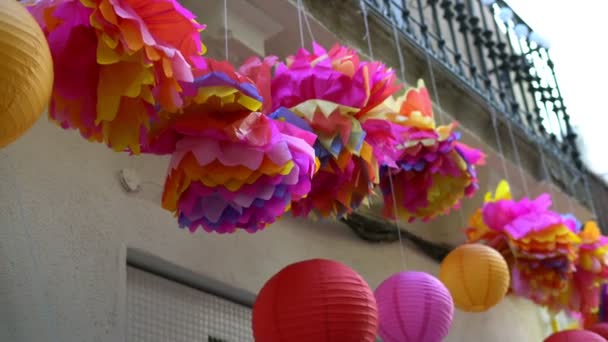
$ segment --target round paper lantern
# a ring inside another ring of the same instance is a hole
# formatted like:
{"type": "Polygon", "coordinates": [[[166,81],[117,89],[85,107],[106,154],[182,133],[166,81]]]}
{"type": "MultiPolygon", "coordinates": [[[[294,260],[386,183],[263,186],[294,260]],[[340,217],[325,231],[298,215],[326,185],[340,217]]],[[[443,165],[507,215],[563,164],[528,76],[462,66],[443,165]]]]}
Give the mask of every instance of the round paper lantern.
{"type": "Polygon", "coordinates": [[[593,332],[585,330],[565,330],[553,334],[544,340],[544,342],[606,342],[606,339],[599,335],[593,332]]]}
{"type": "Polygon", "coordinates": [[[314,259],[289,265],[274,276],[264,285],[257,298],[253,310],[252,327],[256,342],[331,342],[335,341],[346,342],[375,342],[378,325],[378,314],[375,298],[367,283],[355,272],[343,264],[333,261],[321,259],[314,259]]]}
{"type": "Polygon", "coordinates": [[[379,333],[384,342],[441,342],[447,335],[452,323],[454,308],[453,302],[449,292],[439,280],[428,274],[421,272],[402,272],[389,277],[376,289],[375,294],[378,306],[380,326],[379,333]]]}
{"type": "Polygon", "coordinates": [[[21,3],[15,0],[5,0],[0,2],[0,57],[0,148],[12,143],[31,127],[42,114],[50,99],[53,82],[53,64],[49,48],[43,32],[35,20],[21,3]]]}
{"type": "Polygon", "coordinates": [[[509,287],[510,279],[508,266],[501,254],[491,247],[479,244],[466,244],[458,247],[448,254],[441,264],[440,273],[440,278],[452,295],[456,307],[466,312],[481,312],[489,309],[501,301],[506,294],[509,287]]]}
{"type": "Polygon", "coordinates": [[[589,328],[587,330],[595,333],[605,338],[606,339],[608,339],[608,323],[598,323],[596,324],[595,324],[589,328]]]}

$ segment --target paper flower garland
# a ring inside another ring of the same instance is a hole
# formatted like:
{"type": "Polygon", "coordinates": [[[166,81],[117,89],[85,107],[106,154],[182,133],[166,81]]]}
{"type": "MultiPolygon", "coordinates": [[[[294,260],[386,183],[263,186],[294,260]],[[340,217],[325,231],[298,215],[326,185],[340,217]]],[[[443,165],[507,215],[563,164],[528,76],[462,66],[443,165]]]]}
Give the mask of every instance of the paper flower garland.
{"type": "MultiPolygon", "coordinates": [[[[263,100],[251,80],[235,72],[229,64],[209,60],[206,69],[195,82],[184,87],[185,103],[179,116],[162,124],[165,128],[155,129],[158,133],[152,152],[169,152],[174,150],[163,196],[163,207],[177,214],[180,225],[194,231],[199,227],[221,233],[232,233],[239,227],[253,233],[272,223],[288,209],[291,201],[304,197],[310,190],[311,180],[316,168],[313,145],[316,139],[315,135],[284,122],[274,120],[260,112],[263,100]]],[[[288,110],[279,107],[279,112],[288,110]]]]}
{"type": "Polygon", "coordinates": [[[312,53],[302,48],[295,56],[287,58],[287,62],[278,64],[272,82],[272,100],[273,108],[286,107],[308,123],[319,139],[314,148],[322,166],[314,178],[311,191],[307,197],[292,203],[292,213],[296,216],[307,216],[311,213],[321,217],[341,217],[361,205],[370,194],[378,180],[378,167],[370,145],[364,141],[365,134],[358,119],[397,90],[395,73],[378,62],[361,62],[358,56],[353,50],[337,45],[328,52],[318,45],[314,44],[312,53]]]}
{"type": "Polygon", "coordinates": [[[533,200],[525,198],[519,201],[512,200],[507,182],[503,181],[499,184],[495,198],[490,195],[486,195],[486,202],[481,210],[471,220],[467,233],[470,242],[483,242],[501,251],[511,266],[511,289],[513,293],[530,299],[557,312],[565,307],[560,299],[572,279],[578,254],[580,239],[575,232],[574,222],[550,210],[551,198],[546,193],[533,200]]]}
{"type": "Polygon", "coordinates": [[[460,134],[453,131],[454,125],[435,127],[431,99],[421,79],[417,88],[408,89],[404,96],[396,100],[390,99],[367,113],[363,127],[367,134],[365,140],[373,146],[375,155],[380,161],[380,184],[384,197],[384,214],[394,219],[395,215],[408,221],[417,219],[428,220],[458,207],[463,197],[473,195],[478,188],[475,167],[484,163],[484,153],[459,142],[460,134]],[[397,203],[396,213],[392,197],[394,192],[397,203]]]}
{"type": "Polygon", "coordinates": [[[590,221],[585,223],[578,235],[581,241],[578,258],[576,264],[576,270],[567,290],[562,297],[563,302],[568,305],[568,310],[579,312],[586,318],[598,313],[600,300],[600,292],[601,284],[608,282],[608,238],[601,235],[600,229],[595,222],[590,221]]]}
{"type": "Polygon", "coordinates": [[[191,82],[193,78],[191,66],[200,67],[203,62],[201,55],[204,51],[199,32],[205,28],[194,21],[194,15],[174,0],[139,0],[127,1],[105,0],[39,0],[30,4],[30,9],[45,32],[52,53],[56,78],[48,115],[64,128],[78,129],[82,136],[92,141],[104,142],[115,151],[129,150],[134,153],[139,153],[146,139],[151,119],[155,118],[155,105],[159,105],[168,112],[174,111],[181,107],[180,82],[191,82]]]}

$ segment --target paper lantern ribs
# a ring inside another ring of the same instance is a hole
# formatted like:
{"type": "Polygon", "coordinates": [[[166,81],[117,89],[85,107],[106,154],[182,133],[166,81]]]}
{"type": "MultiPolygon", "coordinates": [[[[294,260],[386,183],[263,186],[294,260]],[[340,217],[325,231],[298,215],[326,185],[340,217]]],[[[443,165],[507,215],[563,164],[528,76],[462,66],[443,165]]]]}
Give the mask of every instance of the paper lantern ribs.
{"type": "Polygon", "coordinates": [[[397,216],[408,221],[417,219],[428,220],[458,207],[463,197],[473,195],[478,188],[475,167],[484,163],[485,156],[482,152],[459,142],[460,134],[453,131],[454,125],[435,127],[431,101],[424,83],[420,80],[417,88],[408,89],[404,95],[396,100],[389,97],[384,103],[369,111],[364,118],[363,127],[367,134],[365,139],[373,148],[375,157],[380,160],[380,185],[384,198],[384,215],[391,218],[397,216]],[[393,191],[397,204],[393,204],[393,191]]]}
{"type": "Polygon", "coordinates": [[[252,325],[255,342],[328,342],[332,341],[349,342],[375,342],[378,326],[378,312],[375,298],[370,288],[363,278],[345,265],[330,260],[317,259],[300,262],[287,266],[267,281],[259,293],[253,306],[252,325]]]}
{"type": "Polygon", "coordinates": [[[19,1],[3,1],[0,5],[0,48],[2,52],[0,60],[0,84],[2,88],[0,99],[0,148],[4,147],[13,142],[27,131],[38,119],[42,114],[50,98],[53,81],[53,64],[48,44],[42,31],[34,19],[19,1]]]}
{"type": "Polygon", "coordinates": [[[446,338],[451,327],[453,318],[454,306],[450,293],[440,281],[431,275],[421,272],[400,272],[382,282],[375,292],[379,315],[379,334],[384,342],[441,342],[446,338]]]}
{"type": "Polygon", "coordinates": [[[454,299],[456,307],[466,312],[481,312],[486,311],[498,304],[505,296],[509,288],[510,283],[508,266],[502,255],[492,248],[481,244],[465,244],[458,247],[448,254],[441,264],[439,278],[446,286],[454,299]]]}
{"type": "Polygon", "coordinates": [[[38,0],[30,2],[29,7],[45,33],[51,49],[56,76],[48,116],[64,128],[77,129],[87,140],[103,142],[116,151],[128,150],[137,154],[145,144],[151,120],[156,117],[156,104],[168,112],[176,111],[181,105],[181,82],[193,81],[192,66],[201,67],[203,48],[199,32],[205,28],[194,21],[194,15],[174,0],[130,0],[121,2],[110,0],[38,0]]]}
{"type": "Polygon", "coordinates": [[[318,138],[315,148],[321,163],[320,169],[314,178],[311,191],[308,196],[292,203],[292,213],[296,216],[307,216],[311,213],[318,217],[340,217],[359,207],[372,192],[378,181],[378,165],[371,148],[365,140],[365,134],[359,119],[397,90],[395,73],[379,62],[362,62],[353,50],[337,45],[328,52],[317,44],[313,44],[313,52],[302,49],[294,56],[288,58],[286,62],[277,65],[271,87],[273,108],[287,107],[308,123],[318,138]]]}
{"type": "MultiPolygon", "coordinates": [[[[186,95],[181,115],[170,120],[160,121],[160,126],[152,130],[158,133],[152,145],[154,152],[173,151],[171,162],[163,196],[163,207],[177,214],[180,225],[193,231],[200,227],[208,231],[231,233],[239,227],[253,233],[272,223],[288,209],[291,201],[304,197],[310,190],[312,177],[316,169],[313,145],[316,138],[314,134],[298,128],[286,122],[276,121],[260,112],[262,101],[252,81],[235,72],[227,63],[218,63],[210,60],[205,72],[183,91],[186,95]]],[[[278,112],[287,110],[279,107],[278,112]]]]}

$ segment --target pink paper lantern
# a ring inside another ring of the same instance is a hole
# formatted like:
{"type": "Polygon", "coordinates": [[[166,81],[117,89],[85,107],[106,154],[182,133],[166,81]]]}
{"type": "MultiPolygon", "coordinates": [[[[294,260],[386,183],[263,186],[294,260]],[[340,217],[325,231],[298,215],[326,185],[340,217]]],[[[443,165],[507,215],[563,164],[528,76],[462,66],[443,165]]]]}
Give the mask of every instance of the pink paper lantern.
{"type": "Polygon", "coordinates": [[[400,272],[387,279],[376,289],[375,294],[379,312],[379,334],[384,342],[441,342],[447,336],[453,320],[454,306],[452,297],[446,287],[436,278],[426,273],[420,272],[400,272]]]}

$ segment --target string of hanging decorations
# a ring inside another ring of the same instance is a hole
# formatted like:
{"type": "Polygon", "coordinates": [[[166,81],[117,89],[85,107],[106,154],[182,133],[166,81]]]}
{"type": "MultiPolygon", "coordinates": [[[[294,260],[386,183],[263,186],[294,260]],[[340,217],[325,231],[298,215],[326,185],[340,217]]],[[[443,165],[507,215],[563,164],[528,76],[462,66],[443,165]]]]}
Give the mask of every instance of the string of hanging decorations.
{"type": "MultiPolygon", "coordinates": [[[[31,0],[23,4],[7,0],[0,8],[0,33],[13,34],[15,39],[2,48],[12,56],[0,62],[15,91],[0,94],[0,105],[8,110],[0,114],[0,147],[13,142],[29,128],[48,105],[48,117],[62,128],[76,130],[87,140],[102,143],[117,152],[171,156],[161,206],[174,214],[181,228],[231,234],[239,229],[252,233],[262,230],[287,213],[300,217],[340,219],[366,204],[376,189],[382,191],[385,217],[398,221],[429,221],[459,208],[462,200],[475,194],[479,187],[476,169],[485,163],[485,153],[462,142],[455,123],[437,125],[430,95],[422,79],[413,87],[399,83],[394,71],[378,60],[364,60],[354,49],[338,44],[328,50],[313,42],[311,50],[302,47],[284,60],[271,56],[249,58],[240,66],[204,57],[205,47],[199,35],[206,26],[196,22],[194,14],[174,0],[121,1],[105,0],[31,0]],[[40,81],[35,88],[30,77],[18,73],[11,60],[28,60],[40,81]],[[17,94],[25,105],[9,106],[17,94]],[[30,88],[38,89],[27,100],[22,96],[30,88]],[[29,56],[18,46],[31,46],[29,56]]],[[[254,334],[262,340],[281,340],[277,329],[289,329],[288,317],[296,317],[301,323],[289,333],[290,342],[318,336],[320,342],[333,333],[341,341],[373,341],[378,331],[385,341],[401,341],[416,337],[415,341],[441,341],[449,332],[455,307],[472,312],[486,311],[501,301],[507,291],[555,311],[579,312],[588,326],[604,321],[605,284],[608,280],[608,242],[594,222],[579,223],[575,218],[552,211],[550,195],[514,200],[505,180],[471,217],[466,232],[468,242],[445,257],[438,279],[421,272],[401,272],[390,277],[373,293],[363,279],[346,266],[327,260],[313,260],[289,266],[267,283],[254,310],[254,334]],[[278,307],[276,298],[283,287],[297,290],[278,307]],[[316,291],[319,282],[334,288],[316,291]],[[321,310],[338,316],[316,317],[321,310]],[[347,330],[335,322],[344,320],[347,330]]]]}

